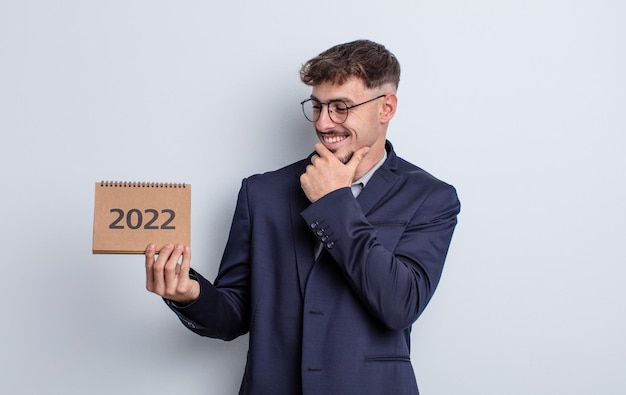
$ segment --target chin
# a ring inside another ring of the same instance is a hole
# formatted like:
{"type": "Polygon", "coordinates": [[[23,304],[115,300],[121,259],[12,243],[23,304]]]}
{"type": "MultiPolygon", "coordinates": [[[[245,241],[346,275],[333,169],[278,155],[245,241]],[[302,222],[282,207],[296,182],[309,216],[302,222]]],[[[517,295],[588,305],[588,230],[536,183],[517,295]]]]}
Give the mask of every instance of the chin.
{"type": "Polygon", "coordinates": [[[343,154],[336,154],[337,157],[342,163],[347,164],[351,159],[354,154],[354,151],[348,151],[347,153],[343,154]]]}

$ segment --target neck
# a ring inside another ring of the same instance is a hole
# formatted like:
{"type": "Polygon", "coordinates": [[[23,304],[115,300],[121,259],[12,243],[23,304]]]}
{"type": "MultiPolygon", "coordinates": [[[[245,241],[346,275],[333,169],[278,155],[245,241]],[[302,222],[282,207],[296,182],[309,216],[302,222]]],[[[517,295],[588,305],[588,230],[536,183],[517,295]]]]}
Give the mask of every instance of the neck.
{"type": "Polygon", "coordinates": [[[383,159],[385,152],[385,148],[383,145],[382,149],[377,149],[375,150],[373,146],[370,151],[360,163],[356,170],[353,181],[359,180],[361,178],[366,174],[377,164],[383,159]]]}

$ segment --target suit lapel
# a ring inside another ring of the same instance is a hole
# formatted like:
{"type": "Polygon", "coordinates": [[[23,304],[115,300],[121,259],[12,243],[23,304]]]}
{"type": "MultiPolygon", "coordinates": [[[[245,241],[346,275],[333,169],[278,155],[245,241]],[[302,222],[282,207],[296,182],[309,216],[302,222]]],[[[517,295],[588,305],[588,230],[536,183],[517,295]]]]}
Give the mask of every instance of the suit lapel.
{"type": "Polygon", "coordinates": [[[397,180],[399,176],[394,171],[397,167],[397,157],[390,143],[387,142],[388,157],[384,164],[375,172],[365,187],[358,196],[357,200],[361,206],[364,215],[368,214],[384,196],[388,192],[391,187],[397,180]]]}
{"type": "Polygon", "coordinates": [[[372,177],[366,186],[361,192],[357,198],[364,215],[369,214],[376,205],[383,197],[387,193],[398,177],[395,173],[381,167],[372,177]]]}

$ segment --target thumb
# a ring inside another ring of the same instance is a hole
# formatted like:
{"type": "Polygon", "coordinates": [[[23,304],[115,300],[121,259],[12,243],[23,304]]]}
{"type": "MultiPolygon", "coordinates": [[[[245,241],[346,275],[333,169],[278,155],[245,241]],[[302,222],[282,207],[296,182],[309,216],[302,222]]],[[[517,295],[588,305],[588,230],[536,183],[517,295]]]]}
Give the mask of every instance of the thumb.
{"type": "Polygon", "coordinates": [[[370,147],[362,147],[354,153],[347,165],[353,168],[354,169],[356,169],[365,156],[369,153],[370,149],[370,147]]]}

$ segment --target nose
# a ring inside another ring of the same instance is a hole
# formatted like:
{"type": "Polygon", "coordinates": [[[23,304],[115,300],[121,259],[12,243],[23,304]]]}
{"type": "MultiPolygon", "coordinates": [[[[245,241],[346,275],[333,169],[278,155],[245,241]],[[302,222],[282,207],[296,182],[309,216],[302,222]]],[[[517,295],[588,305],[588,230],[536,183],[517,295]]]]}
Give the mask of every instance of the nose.
{"type": "Polygon", "coordinates": [[[317,130],[326,130],[334,128],[337,124],[330,118],[329,109],[327,104],[323,104],[322,107],[326,106],[325,112],[323,107],[321,110],[320,113],[318,120],[315,122],[317,130]]]}

